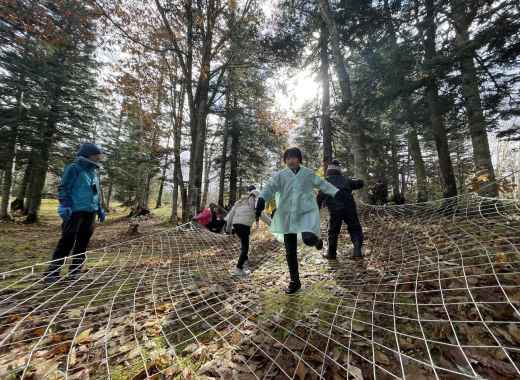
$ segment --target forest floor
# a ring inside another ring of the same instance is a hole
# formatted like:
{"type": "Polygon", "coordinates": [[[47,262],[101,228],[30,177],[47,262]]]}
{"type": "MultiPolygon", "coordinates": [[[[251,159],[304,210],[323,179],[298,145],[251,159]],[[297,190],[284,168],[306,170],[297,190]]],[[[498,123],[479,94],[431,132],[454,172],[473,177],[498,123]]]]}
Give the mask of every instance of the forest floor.
{"type": "MultiPolygon", "coordinates": [[[[90,251],[82,276],[72,282],[65,279],[51,285],[43,282],[40,269],[0,272],[0,378],[55,379],[230,379],[237,380],[260,379],[334,380],[347,379],[517,379],[520,375],[520,209],[516,203],[492,205],[495,212],[484,213],[480,200],[462,199],[446,212],[435,205],[402,207],[360,208],[366,236],[364,260],[350,259],[351,246],[346,234],[342,235],[337,263],[324,260],[315,248],[299,247],[299,259],[303,290],[289,297],[282,290],[288,281],[283,246],[263,227],[253,232],[250,254],[251,275],[244,279],[231,276],[240,250],[237,237],[215,234],[191,225],[167,230],[158,216],[136,240],[122,243],[126,222],[110,222],[98,230],[98,244],[106,248],[90,251]]],[[[35,246],[54,243],[42,238],[59,228],[55,225],[32,240],[35,246]]],[[[19,244],[25,243],[22,235],[17,235],[19,244]]],[[[327,223],[324,214],[323,235],[327,223]]]]}
{"type": "MultiPolygon", "coordinates": [[[[0,222],[0,267],[2,271],[12,268],[17,268],[29,266],[36,262],[47,261],[51,259],[52,253],[61,235],[61,220],[57,213],[58,201],[51,199],[44,199],[41,206],[38,224],[23,224],[23,218],[18,218],[13,222],[0,222]]],[[[156,209],[151,209],[152,217],[139,225],[139,235],[129,236],[127,233],[129,208],[116,204],[111,207],[111,212],[107,214],[107,218],[103,224],[97,222],[95,232],[89,245],[89,249],[95,249],[136,238],[140,236],[173,227],[168,222],[171,208],[167,207],[156,209]]]]}

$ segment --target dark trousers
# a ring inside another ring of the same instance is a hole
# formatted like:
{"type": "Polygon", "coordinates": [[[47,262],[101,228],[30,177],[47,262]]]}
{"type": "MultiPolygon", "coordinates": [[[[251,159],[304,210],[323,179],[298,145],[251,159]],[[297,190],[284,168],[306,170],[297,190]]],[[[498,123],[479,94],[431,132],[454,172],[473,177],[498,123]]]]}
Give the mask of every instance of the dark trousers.
{"type": "Polygon", "coordinates": [[[79,272],[85,259],[84,253],[87,249],[91,237],[94,231],[96,213],[86,212],[76,212],[71,215],[70,219],[62,223],[62,236],[57,245],[52,258],[53,261],[50,265],[47,271],[48,275],[55,277],[59,276],[59,272],[65,258],[72,252],[74,256],[69,268],[69,274],[75,274],[79,272]]]}
{"type": "Polygon", "coordinates": [[[224,227],[226,223],[224,220],[220,220],[216,219],[218,220],[212,220],[206,227],[212,232],[216,233],[220,233],[224,227]]]}
{"type": "Polygon", "coordinates": [[[237,264],[237,268],[242,269],[245,262],[248,260],[249,242],[251,230],[251,227],[246,225],[240,224],[233,224],[234,231],[240,239],[241,243],[241,251],[239,259],[237,264]]]}
{"type": "MultiPolygon", "coordinates": [[[[284,242],[286,253],[286,258],[289,270],[291,282],[296,283],[300,283],[299,277],[299,273],[297,253],[297,234],[284,234],[284,242]]],[[[303,232],[302,237],[304,244],[308,246],[316,246],[320,238],[314,234],[310,232],[303,232]]]]}
{"type": "Polygon", "coordinates": [[[364,239],[362,227],[359,221],[356,208],[355,207],[330,211],[330,217],[328,235],[328,252],[329,256],[335,257],[337,253],[338,238],[341,230],[342,223],[347,224],[352,243],[357,243],[362,244],[364,239]]]}

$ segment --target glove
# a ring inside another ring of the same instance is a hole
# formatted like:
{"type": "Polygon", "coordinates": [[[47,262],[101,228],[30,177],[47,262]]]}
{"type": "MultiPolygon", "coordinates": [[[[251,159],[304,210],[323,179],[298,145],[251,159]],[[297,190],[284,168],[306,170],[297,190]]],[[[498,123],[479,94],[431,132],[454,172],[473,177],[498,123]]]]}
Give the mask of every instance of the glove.
{"type": "Polygon", "coordinates": [[[65,222],[69,220],[72,214],[72,210],[70,207],[66,207],[60,204],[57,211],[62,220],[65,222]]]}
{"type": "Polygon", "coordinates": [[[105,221],[106,217],[106,215],[103,209],[101,208],[99,208],[97,212],[98,218],[101,223],[103,223],[105,221]]]}
{"type": "Polygon", "coordinates": [[[255,214],[256,220],[258,223],[261,214],[262,212],[265,208],[265,200],[262,198],[258,198],[256,208],[256,212],[255,214]]]}

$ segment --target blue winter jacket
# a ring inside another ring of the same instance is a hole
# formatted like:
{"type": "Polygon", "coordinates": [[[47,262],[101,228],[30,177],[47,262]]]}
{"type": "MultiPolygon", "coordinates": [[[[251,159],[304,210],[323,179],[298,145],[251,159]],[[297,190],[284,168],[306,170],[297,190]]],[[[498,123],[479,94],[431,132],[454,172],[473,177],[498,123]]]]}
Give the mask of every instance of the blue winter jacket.
{"type": "Polygon", "coordinates": [[[63,207],[70,207],[73,213],[81,211],[90,212],[97,212],[100,208],[100,190],[99,179],[96,170],[98,166],[95,162],[91,161],[84,157],[79,156],[73,163],[65,167],[63,176],[60,184],[58,188],[58,195],[60,203],[63,207]]]}

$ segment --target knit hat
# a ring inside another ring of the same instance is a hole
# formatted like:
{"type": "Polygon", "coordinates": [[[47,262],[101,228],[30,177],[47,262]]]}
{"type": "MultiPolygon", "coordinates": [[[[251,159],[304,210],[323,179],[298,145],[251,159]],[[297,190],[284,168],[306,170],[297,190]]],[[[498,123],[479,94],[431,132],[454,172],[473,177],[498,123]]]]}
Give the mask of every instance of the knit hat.
{"type": "Polygon", "coordinates": [[[303,158],[303,156],[301,150],[295,147],[291,148],[290,148],[285,151],[283,156],[284,162],[286,162],[288,158],[295,158],[299,159],[300,163],[302,162],[303,158]]]}
{"type": "Polygon", "coordinates": [[[327,175],[340,174],[341,174],[341,165],[339,161],[335,159],[327,166],[327,175]]]}
{"type": "Polygon", "coordinates": [[[86,144],[82,144],[77,154],[77,156],[81,156],[87,158],[93,155],[103,154],[102,150],[95,144],[91,143],[84,143],[86,144]]]}

